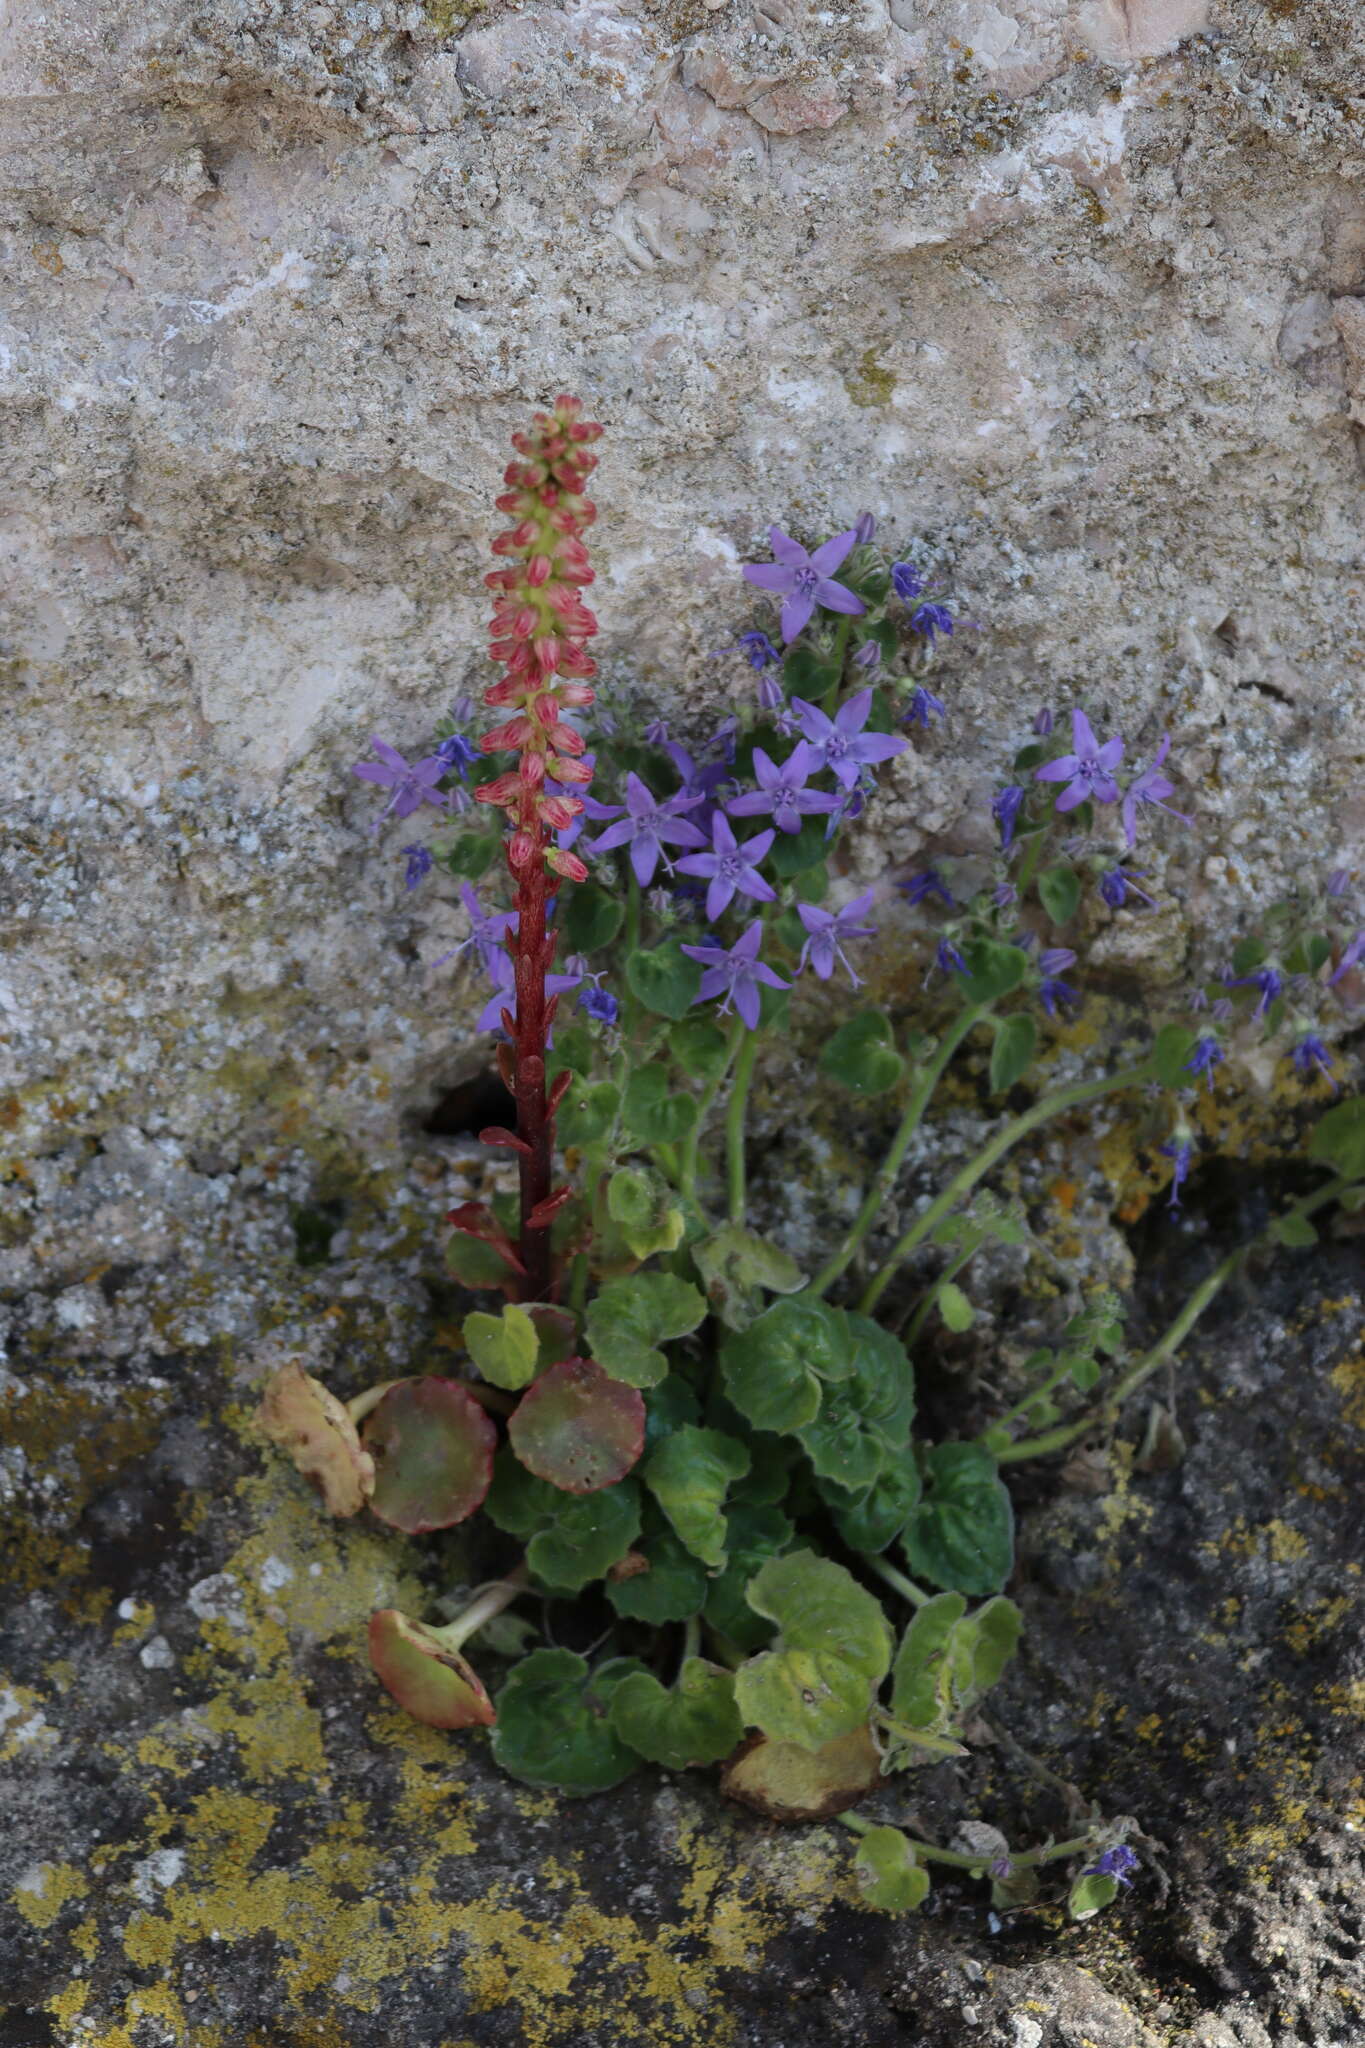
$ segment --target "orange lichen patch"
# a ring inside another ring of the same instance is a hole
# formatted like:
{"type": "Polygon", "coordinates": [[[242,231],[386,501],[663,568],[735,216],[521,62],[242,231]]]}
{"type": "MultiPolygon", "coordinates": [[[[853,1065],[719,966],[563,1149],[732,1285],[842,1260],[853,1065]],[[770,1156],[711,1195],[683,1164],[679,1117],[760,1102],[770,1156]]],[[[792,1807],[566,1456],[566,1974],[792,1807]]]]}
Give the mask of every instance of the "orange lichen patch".
{"type": "Polygon", "coordinates": [[[1050,1184],[1049,1191],[1054,1201],[1068,1216],[1074,1208],[1079,1191],[1077,1183],[1067,1179],[1057,1179],[1050,1184]]]}

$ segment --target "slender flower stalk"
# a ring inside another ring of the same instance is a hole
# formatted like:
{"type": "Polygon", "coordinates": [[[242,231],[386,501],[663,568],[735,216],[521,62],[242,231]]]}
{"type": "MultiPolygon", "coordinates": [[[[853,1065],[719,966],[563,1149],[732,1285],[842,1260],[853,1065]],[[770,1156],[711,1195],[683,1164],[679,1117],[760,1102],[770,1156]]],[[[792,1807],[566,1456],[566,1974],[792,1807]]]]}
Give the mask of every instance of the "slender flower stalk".
{"type": "Polygon", "coordinates": [[[584,811],[580,791],[591,778],[581,735],[563,716],[592,704],[595,666],[585,648],[598,627],[580,593],[594,578],[582,537],[596,513],[583,488],[597,460],[587,449],[603,429],[583,419],[581,400],[561,395],[551,413],[534,414],[531,430],[512,436],[519,457],[504,472],[507,489],[496,505],[515,522],[492,543],[503,564],[484,579],[496,595],[489,652],[505,673],[483,693],[486,706],[504,714],[504,722],[479,739],[482,753],[514,752],[517,765],[475,789],[476,801],[504,809],[510,828],[505,855],[515,886],[516,929],[505,941],[515,969],[511,1005],[501,1008],[501,1020],[512,1041],[509,1079],[517,1104],[517,1132],[500,1136],[518,1155],[520,1171],[520,1280],[523,1299],[547,1299],[551,1282],[550,1227],[569,1190],[552,1191],[553,1119],[561,1089],[546,1091],[545,1051],[559,996],[546,994],[556,941],[547,931],[547,908],[562,879],[585,880],[588,871],[579,857],[554,842],[584,811]]]}

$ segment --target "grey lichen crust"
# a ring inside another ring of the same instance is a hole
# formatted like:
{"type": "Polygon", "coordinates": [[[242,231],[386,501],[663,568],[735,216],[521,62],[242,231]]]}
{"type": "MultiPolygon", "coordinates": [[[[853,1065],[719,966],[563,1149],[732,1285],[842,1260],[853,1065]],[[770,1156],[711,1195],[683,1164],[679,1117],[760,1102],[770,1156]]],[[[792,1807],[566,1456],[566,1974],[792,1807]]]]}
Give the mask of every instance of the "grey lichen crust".
{"type": "Polygon", "coordinates": [[[1123,971],[1168,981],[1195,924],[1219,939],[1300,874],[1361,859],[1360,419],[1365,409],[1365,19],[1347,0],[910,1],[814,11],[794,4],[503,6],[52,0],[10,9],[0,30],[0,183],[5,203],[5,734],[0,1051],[20,1155],[129,1112],[212,1144],[286,1108],[296,1074],[325,1075],[340,1120],[380,1131],[457,1064],[467,998],[424,970],[463,929],[449,880],[405,903],[396,863],[375,863],[344,772],[373,729],[415,745],[456,690],[483,677],[481,575],[506,431],[528,402],[572,382],[605,422],[598,600],[608,695],[695,729],[753,683],[742,663],[710,658],[747,614],[736,572],[772,515],[809,538],[869,506],[957,589],[982,630],[959,632],[939,673],[952,718],[888,773],[859,857],[868,876],[925,848],[989,845],[988,793],[1037,703],[1084,700],[1139,751],[1170,729],[1199,841],[1171,829],[1172,931],[1123,912],[1109,948],[1123,971]]]}

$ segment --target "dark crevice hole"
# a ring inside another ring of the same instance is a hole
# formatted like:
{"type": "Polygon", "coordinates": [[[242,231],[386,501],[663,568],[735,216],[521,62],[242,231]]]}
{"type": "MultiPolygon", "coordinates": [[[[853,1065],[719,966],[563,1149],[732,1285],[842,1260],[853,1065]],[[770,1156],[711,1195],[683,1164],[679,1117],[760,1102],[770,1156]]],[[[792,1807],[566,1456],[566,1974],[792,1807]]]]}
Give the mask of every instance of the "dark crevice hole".
{"type": "Polygon", "coordinates": [[[424,1133],[437,1137],[475,1136],[489,1125],[516,1128],[516,1102],[495,1068],[491,1068],[453,1086],[439,1097],[421,1127],[424,1133]]]}

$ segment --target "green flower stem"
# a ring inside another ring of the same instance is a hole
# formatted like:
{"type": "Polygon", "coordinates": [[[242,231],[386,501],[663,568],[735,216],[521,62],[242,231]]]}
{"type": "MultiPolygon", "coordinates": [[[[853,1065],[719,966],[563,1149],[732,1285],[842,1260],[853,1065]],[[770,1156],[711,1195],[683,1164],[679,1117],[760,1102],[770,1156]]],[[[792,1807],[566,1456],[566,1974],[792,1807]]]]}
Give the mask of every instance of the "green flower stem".
{"type": "Polygon", "coordinates": [[[483,1626],[506,1608],[515,1598],[528,1589],[528,1568],[524,1560],[503,1578],[483,1588],[467,1609],[444,1627],[432,1631],[450,1649],[456,1651],[483,1626]]]}
{"type": "Polygon", "coordinates": [[[736,1016],[732,1021],[724,1062],[720,1070],[704,1088],[698,1100],[698,1112],[695,1124],[683,1142],[679,1164],[679,1188],[684,1197],[695,1206],[700,1207],[697,1190],[698,1160],[700,1142],[705,1122],[730,1071],[746,1031],[743,1020],[736,1016]]]}
{"type": "Polygon", "coordinates": [[[748,1096],[759,1049],[759,1032],[746,1030],[744,1040],[737,1059],[726,1119],[727,1160],[730,1222],[738,1226],[744,1223],[746,1211],[745,1121],[748,1096]]]}
{"type": "Polygon", "coordinates": [[[989,1015],[989,1005],[977,1005],[964,1010],[944,1035],[931,1062],[921,1073],[881,1168],[877,1172],[855,1220],[840,1245],[814,1278],[809,1292],[823,1296],[846,1269],[866,1237],[898,1175],[910,1143],[940,1078],[956,1051],[973,1027],[989,1015]]]}
{"type": "Polygon", "coordinates": [[[694,1615],[686,1620],[682,1658],[683,1663],[699,1656],[701,1640],[701,1616],[694,1615]]]}
{"type": "Polygon", "coordinates": [[[929,1205],[905,1232],[866,1289],[857,1307],[869,1315],[904,1259],[915,1249],[1011,1148],[1051,1118],[1127,1088],[1136,1087],[1157,1077],[1156,1060],[1149,1058],[1136,1065],[1092,1081],[1073,1084],[1041,1099],[1025,1112],[999,1128],[987,1144],[954,1175],[938,1198],[929,1205]]]}
{"type": "Polygon", "coordinates": [[[995,1430],[1005,1427],[1048,1395],[1069,1373],[1071,1367],[1065,1357],[1053,1367],[1045,1380],[1033,1389],[996,1420],[990,1427],[995,1430]]]}
{"type": "Polygon", "coordinates": [[[951,1260],[923,1296],[904,1335],[905,1348],[911,1352],[943,1291],[967,1265],[979,1247],[973,1246],[961,1251],[951,1260]]]}
{"type": "Polygon", "coordinates": [[[1042,856],[1052,835],[1050,829],[1046,827],[1029,835],[1026,845],[1025,856],[1014,883],[1021,904],[1033,880],[1042,856]]]}
{"type": "Polygon", "coordinates": [[[854,614],[841,614],[836,628],[831,656],[837,670],[834,691],[836,710],[843,685],[848,643],[852,629],[854,614]]]}
{"type": "Polygon", "coordinates": [[[862,1560],[863,1564],[916,1608],[926,1605],[934,1596],[927,1592],[893,1566],[883,1556],[867,1555],[862,1560]]]}
{"type": "Polygon", "coordinates": [[[1277,1226],[1292,1218],[1305,1218],[1337,1197],[1348,1184],[1350,1176],[1339,1174],[1279,1215],[1266,1229],[1227,1256],[1190,1295],[1160,1340],[1123,1376],[1103,1405],[1075,1421],[1020,1441],[996,1454],[998,1463],[1007,1464],[1049,1454],[1065,1448],[1095,1428],[1116,1419],[1125,1401],[1177,1351],[1188,1333],[1228,1281],[1241,1270],[1256,1249],[1274,1242],[1277,1226]]]}
{"type": "Polygon", "coordinates": [[[878,1709],[876,1715],[878,1726],[901,1741],[937,1757],[960,1758],[968,1756],[970,1752],[966,1746],[951,1739],[911,1727],[883,1709],[878,1709]]]}
{"type": "Polygon", "coordinates": [[[395,1381],[381,1383],[365,1390],[345,1403],[346,1409],[353,1424],[357,1425],[374,1410],[395,1381]]]}
{"type": "MultiPolygon", "coordinates": [[[[936,1863],[984,1874],[992,1859],[988,1856],[975,1855],[943,1849],[907,1835],[907,1840],[918,1861],[936,1863]]],[[[1008,1852],[1013,1869],[1038,1866],[1078,1855],[1091,1849],[1091,1836],[1082,1836],[1059,1843],[1051,1843],[1039,1849],[1020,1853],[1008,1852]]],[[[848,1829],[863,1836],[880,1824],[855,1813],[843,1813],[837,1817],[848,1829]]]]}
{"type": "MultiPolygon", "coordinates": [[[[623,959],[628,960],[639,950],[641,938],[642,893],[631,864],[627,859],[627,889],[623,959]]],[[[621,1038],[623,1048],[633,1040],[639,1019],[640,1009],[636,998],[623,972],[620,985],[621,1007],[621,1038]]]]}

